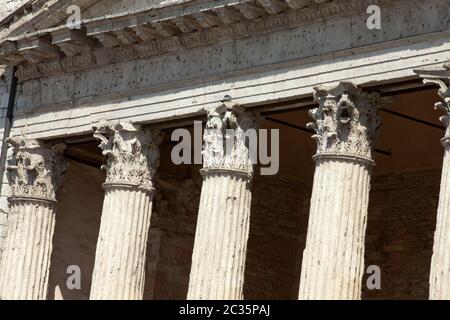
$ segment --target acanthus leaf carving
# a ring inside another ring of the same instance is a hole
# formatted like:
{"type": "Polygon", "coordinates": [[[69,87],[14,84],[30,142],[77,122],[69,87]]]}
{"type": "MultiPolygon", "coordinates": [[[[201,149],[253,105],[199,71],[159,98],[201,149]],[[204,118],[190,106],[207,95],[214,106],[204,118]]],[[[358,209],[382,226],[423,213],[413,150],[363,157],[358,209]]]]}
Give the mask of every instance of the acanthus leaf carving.
{"type": "Polygon", "coordinates": [[[19,137],[13,137],[8,140],[9,143],[6,162],[7,176],[11,190],[11,198],[31,198],[52,201],[56,201],[56,193],[63,181],[63,176],[69,165],[64,160],[63,156],[66,146],[63,144],[57,144],[50,146],[41,141],[24,139],[19,137]]]}
{"type": "Polygon", "coordinates": [[[204,132],[203,159],[203,165],[204,169],[213,169],[232,170],[244,172],[250,175],[253,174],[253,166],[255,163],[255,155],[250,147],[251,131],[256,132],[258,121],[258,116],[255,112],[247,111],[242,107],[230,101],[225,101],[218,107],[207,110],[208,118],[204,132]]]}
{"type": "Polygon", "coordinates": [[[100,140],[100,146],[103,154],[107,159],[106,163],[101,167],[106,171],[107,175],[105,185],[112,184],[128,184],[138,186],[149,190],[153,188],[153,178],[159,165],[159,147],[162,137],[158,130],[143,129],[138,125],[131,124],[130,122],[118,122],[116,123],[102,123],[95,130],[94,137],[100,140]]]}
{"type": "Polygon", "coordinates": [[[440,110],[444,112],[444,115],[439,118],[441,122],[445,125],[446,130],[445,137],[446,139],[450,138],[450,88],[446,85],[444,81],[440,79],[423,79],[424,84],[435,84],[439,86],[438,95],[443,101],[436,102],[434,106],[435,110],[440,110]]]}
{"type": "Polygon", "coordinates": [[[379,127],[381,123],[381,119],[377,114],[378,107],[381,102],[380,96],[376,93],[366,93],[350,82],[341,82],[338,86],[329,88],[321,86],[315,88],[314,98],[320,104],[317,108],[310,110],[309,114],[316,121],[308,124],[308,128],[312,129],[316,132],[313,136],[317,143],[317,156],[330,155],[338,155],[364,158],[370,160],[372,157],[372,151],[378,132],[379,127]]]}

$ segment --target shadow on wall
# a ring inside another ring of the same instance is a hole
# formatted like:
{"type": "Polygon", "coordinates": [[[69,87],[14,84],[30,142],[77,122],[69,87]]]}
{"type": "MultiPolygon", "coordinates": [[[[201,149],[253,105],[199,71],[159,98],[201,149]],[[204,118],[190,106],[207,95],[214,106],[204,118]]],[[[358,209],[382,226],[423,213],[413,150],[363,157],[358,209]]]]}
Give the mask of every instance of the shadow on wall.
{"type": "Polygon", "coordinates": [[[363,285],[363,299],[428,299],[429,291],[429,277],[439,192],[441,170],[428,170],[395,174],[374,177],[369,206],[367,230],[366,234],[365,271],[369,265],[379,266],[381,270],[381,290],[368,290],[366,284],[369,275],[364,274],[363,285]]]}
{"type": "Polygon", "coordinates": [[[261,299],[282,300],[297,300],[298,294],[302,253],[305,245],[308,217],[309,197],[308,188],[297,179],[292,178],[270,177],[257,176],[254,180],[249,242],[248,243],[244,289],[244,298],[254,300],[261,299]]]}
{"type": "Polygon", "coordinates": [[[105,174],[101,170],[72,161],[70,161],[70,166],[65,176],[65,181],[59,196],[59,206],[57,210],[49,279],[49,288],[48,299],[83,300],[89,299],[92,274],[94,265],[96,244],[99,231],[104,193],[101,185],[105,180],[105,174]],[[69,276],[66,269],[72,265],[79,266],[81,271],[81,290],[70,290],[67,286],[67,280],[69,276]]]}
{"type": "Polygon", "coordinates": [[[194,244],[196,225],[201,187],[201,179],[199,175],[192,174],[193,178],[186,178],[161,172],[157,179],[157,191],[154,198],[151,226],[147,250],[146,281],[145,286],[144,299],[150,299],[165,300],[169,299],[182,300],[186,299],[188,290],[192,251],[194,244]]]}

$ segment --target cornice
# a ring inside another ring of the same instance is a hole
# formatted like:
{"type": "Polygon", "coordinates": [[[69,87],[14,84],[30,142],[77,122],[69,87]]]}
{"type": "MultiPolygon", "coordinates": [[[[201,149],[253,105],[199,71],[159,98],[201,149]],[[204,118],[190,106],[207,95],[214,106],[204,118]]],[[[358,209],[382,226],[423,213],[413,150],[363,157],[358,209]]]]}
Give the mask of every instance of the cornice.
{"type": "Polygon", "coordinates": [[[92,68],[99,66],[171,53],[230,40],[248,37],[304,25],[335,16],[344,16],[365,12],[368,6],[374,4],[399,4],[410,0],[395,1],[389,0],[202,0],[188,1],[184,0],[168,5],[83,21],[81,30],[70,30],[65,25],[15,37],[7,38],[0,43],[0,63],[19,66],[17,75],[21,81],[92,68]]]}

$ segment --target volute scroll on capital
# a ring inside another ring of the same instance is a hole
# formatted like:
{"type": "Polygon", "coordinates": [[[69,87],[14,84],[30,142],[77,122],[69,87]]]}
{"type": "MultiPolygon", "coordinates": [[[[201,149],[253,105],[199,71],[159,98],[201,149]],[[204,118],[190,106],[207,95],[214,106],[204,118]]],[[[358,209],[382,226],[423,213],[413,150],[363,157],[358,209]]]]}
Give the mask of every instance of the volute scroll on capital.
{"type": "Polygon", "coordinates": [[[223,102],[217,107],[206,110],[207,114],[207,121],[204,133],[203,156],[203,166],[202,173],[203,175],[211,173],[218,174],[229,174],[247,177],[253,176],[253,167],[256,161],[255,152],[249,145],[251,137],[255,138],[256,131],[259,121],[259,115],[255,112],[247,110],[241,106],[229,100],[223,102]]]}
{"type": "Polygon", "coordinates": [[[8,200],[35,200],[56,202],[56,195],[58,188],[62,185],[64,174],[68,167],[68,163],[64,159],[64,151],[67,145],[61,144],[57,144],[51,145],[39,140],[33,140],[20,137],[15,137],[7,139],[8,145],[6,164],[7,176],[11,190],[11,195],[8,200]]]}
{"type": "Polygon", "coordinates": [[[439,87],[438,91],[438,95],[443,100],[434,104],[434,108],[443,111],[444,115],[439,118],[445,127],[445,135],[441,141],[444,146],[450,146],[450,89],[448,84],[450,81],[450,63],[445,63],[442,67],[438,68],[433,67],[427,70],[423,69],[418,69],[414,71],[418,76],[422,78],[424,84],[431,84],[435,85],[439,87]]]}
{"type": "Polygon", "coordinates": [[[450,145],[450,88],[445,83],[445,82],[439,79],[423,79],[424,84],[428,84],[430,83],[435,84],[439,86],[438,95],[443,101],[436,102],[434,106],[435,110],[440,110],[445,113],[439,119],[444,125],[446,129],[445,135],[442,141],[443,145],[450,145]]]}
{"type": "Polygon", "coordinates": [[[162,136],[159,130],[153,129],[148,129],[130,122],[101,122],[95,129],[94,136],[101,141],[99,147],[106,158],[106,164],[102,165],[102,169],[106,170],[106,180],[104,184],[105,187],[115,186],[130,186],[152,191],[153,189],[153,178],[158,168],[160,159],[159,146],[162,140],[162,136]]]}
{"type": "Polygon", "coordinates": [[[381,123],[381,119],[377,114],[380,103],[387,102],[377,93],[370,93],[364,92],[351,82],[342,82],[334,87],[319,86],[314,88],[314,98],[318,103],[318,107],[309,111],[310,116],[314,119],[314,122],[308,123],[307,127],[315,131],[313,138],[317,144],[317,152],[314,158],[318,159],[326,157],[340,159],[350,159],[359,160],[373,165],[372,153],[381,123]]]}

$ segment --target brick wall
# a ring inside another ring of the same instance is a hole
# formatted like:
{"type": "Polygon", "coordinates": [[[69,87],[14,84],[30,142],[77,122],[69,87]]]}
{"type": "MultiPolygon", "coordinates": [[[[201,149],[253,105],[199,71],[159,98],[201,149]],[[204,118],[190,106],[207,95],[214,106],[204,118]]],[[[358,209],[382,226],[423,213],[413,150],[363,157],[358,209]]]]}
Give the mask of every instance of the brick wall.
{"type": "Polygon", "coordinates": [[[152,228],[150,238],[157,232],[160,242],[156,244],[151,241],[147,251],[147,269],[144,299],[185,299],[187,295],[192,252],[194,243],[197,215],[201,185],[200,177],[184,179],[175,178],[168,175],[161,174],[158,181],[157,190],[154,201],[154,209],[152,213],[152,228]],[[154,249],[159,250],[157,254],[154,249]]]}
{"type": "Polygon", "coordinates": [[[254,182],[252,208],[246,266],[244,293],[245,299],[293,299],[297,296],[299,283],[301,256],[305,243],[307,227],[309,197],[307,187],[297,180],[279,177],[272,178],[257,176],[254,182]]]}
{"type": "MultiPolygon", "coordinates": [[[[366,266],[377,265],[381,268],[381,290],[370,291],[366,289],[363,294],[364,299],[428,299],[428,283],[439,194],[440,184],[440,170],[423,171],[389,175],[377,177],[373,180],[373,186],[370,198],[370,203],[367,232],[366,251],[366,266]]],[[[366,284],[366,276],[362,284],[366,284]]]]}

